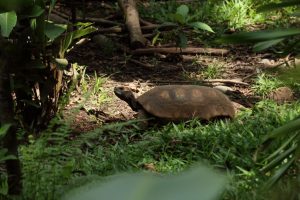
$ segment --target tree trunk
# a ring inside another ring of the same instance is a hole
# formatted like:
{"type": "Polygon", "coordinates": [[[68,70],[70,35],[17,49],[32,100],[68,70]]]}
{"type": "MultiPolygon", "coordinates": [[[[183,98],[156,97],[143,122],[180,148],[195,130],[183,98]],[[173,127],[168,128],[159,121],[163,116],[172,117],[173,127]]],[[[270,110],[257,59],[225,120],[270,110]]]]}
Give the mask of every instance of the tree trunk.
{"type": "MultiPolygon", "coordinates": [[[[6,69],[7,69],[7,63],[5,59],[6,58],[0,57],[0,114],[0,126],[7,124],[12,124],[3,140],[3,147],[8,150],[8,155],[12,155],[16,157],[16,159],[10,160],[6,160],[5,163],[8,176],[8,180],[9,194],[12,195],[19,195],[22,189],[21,176],[21,169],[20,162],[18,156],[18,145],[16,132],[17,130],[14,119],[13,102],[11,92],[9,74],[6,69]]],[[[0,55],[1,56],[1,51],[0,55]]]]}
{"type": "Polygon", "coordinates": [[[118,0],[119,7],[120,7],[123,12],[124,15],[126,20],[126,26],[128,30],[130,37],[130,44],[132,48],[138,48],[145,47],[146,45],[147,40],[146,39],[142,34],[142,33],[139,20],[139,15],[136,7],[136,3],[135,0],[118,0]]]}

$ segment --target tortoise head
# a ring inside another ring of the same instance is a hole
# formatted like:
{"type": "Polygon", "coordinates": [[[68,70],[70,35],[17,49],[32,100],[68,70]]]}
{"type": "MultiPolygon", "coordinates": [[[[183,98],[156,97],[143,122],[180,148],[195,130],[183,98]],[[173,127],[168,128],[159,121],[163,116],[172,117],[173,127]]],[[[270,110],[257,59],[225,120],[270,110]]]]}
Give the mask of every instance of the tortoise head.
{"type": "Polygon", "coordinates": [[[127,87],[119,86],[120,87],[115,87],[114,90],[115,95],[122,100],[128,103],[128,105],[133,109],[131,110],[138,111],[138,103],[131,89],[127,87]]]}

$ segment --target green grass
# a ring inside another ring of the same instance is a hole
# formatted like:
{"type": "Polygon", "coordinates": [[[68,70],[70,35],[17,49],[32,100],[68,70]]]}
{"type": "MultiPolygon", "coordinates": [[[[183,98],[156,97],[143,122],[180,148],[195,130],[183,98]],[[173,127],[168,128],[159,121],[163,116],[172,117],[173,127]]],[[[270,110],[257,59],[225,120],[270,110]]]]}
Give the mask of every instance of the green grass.
{"type": "Polygon", "coordinates": [[[263,74],[259,74],[254,83],[252,87],[252,88],[256,94],[261,96],[264,97],[266,96],[272,91],[283,85],[283,82],[276,78],[266,74],[262,73],[263,74]]]}
{"type": "MultiPolygon", "coordinates": [[[[193,21],[201,21],[208,24],[213,26],[216,25],[220,28],[220,25],[227,28],[244,28],[250,24],[261,22],[265,19],[264,14],[256,13],[255,9],[258,3],[253,3],[253,0],[235,0],[215,1],[210,0],[206,1],[186,4],[190,9],[189,18],[193,21]]],[[[175,13],[178,6],[183,5],[172,1],[158,4],[158,3],[154,1],[150,1],[149,7],[144,8],[140,6],[140,13],[143,17],[155,19],[156,20],[162,22],[172,21],[170,17],[170,13],[175,13]]]]}
{"type": "Polygon", "coordinates": [[[204,79],[211,79],[218,78],[222,73],[222,69],[223,71],[224,64],[219,61],[215,60],[214,60],[207,65],[207,66],[202,69],[200,73],[201,75],[204,79]]]}
{"type": "Polygon", "coordinates": [[[144,169],[144,165],[153,164],[158,173],[176,173],[200,161],[208,164],[230,175],[231,181],[222,199],[260,199],[256,190],[269,176],[261,174],[257,170],[264,164],[259,162],[267,155],[267,152],[260,154],[257,163],[252,159],[263,137],[275,128],[296,117],[300,111],[300,103],[278,106],[270,102],[260,102],[253,110],[242,111],[233,121],[221,121],[203,125],[196,120],[176,125],[172,124],[143,131],[133,127],[134,122],[130,122],[106,125],[95,131],[78,135],[73,135],[67,125],[58,118],[53,121],[41,138],[32,141],[32,144],[21,146],[21,159],[23,164],[24,180],[24,199],[56,199],[65,190],[67,185],[82,177],[88,180],[95,175],[105,176],[125,171],[136,171],[144,169]]]}

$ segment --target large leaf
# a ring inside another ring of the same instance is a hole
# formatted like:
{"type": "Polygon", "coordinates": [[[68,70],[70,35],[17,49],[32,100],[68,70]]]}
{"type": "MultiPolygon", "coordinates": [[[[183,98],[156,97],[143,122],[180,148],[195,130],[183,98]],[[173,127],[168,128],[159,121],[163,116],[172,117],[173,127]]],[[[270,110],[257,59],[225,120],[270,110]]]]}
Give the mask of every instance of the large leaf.
{"type": "Polygon", "coordinates": [[[194,28],[204,30],[211,32],[214,32],[210,26],[204,23],[200,22],[192,22],[194,23],[190,23],[189,25],[194,28]]]}
{"type": "Polygon", "coordinates": [[[270,3],[265,5],[258,8],[258,12],[262,12],[267,11],[278,9],[291,6],[296,6],[298,5],[299,7],[300,3],[299,0],[289,0],[291,1],[287,1],[279,3],[270,3]]]}
{"type": "Polygon", "coordinates": [[[225,43],[240,43],[259,42],[263,42],[269,40],[273,40],[287,37],[299,35],[300,33],[300,28],[291,28],[289,29],[285,29],[271,30],[252,32],[244,32],[230,35],[226,35],[220,38],[219,41],[225,43]]]}
{"type": "Polygon", "coordinates": [[[206,167],[200,166],[177,176],[165,176],[161,177],[143,173],[128,175],[124,175],[114,176],[106,180],[106,182],[100,181],[96,181],[73,190],[70,191],[61,199],[66,200],[81,200],[85,199],[92,200],[167,200],[211,200],[218,199],[224,188],[226,181],[224,176],[211,170],[206,167]]]}
{"type": "Polygon", "coordinates": [[[66,31],[67,27],[66,25],[58,24],[53,23],[49,21],[46,21],[45,26],[45,35],[52,41],[58,37],[64,32],[66,31]]]}
{"type": "Polygon", "coordinates": [[[269,40],[261,42],[258,43],[253,46],[253,50],[256,51],[261,51],[266,49],[270,47],[275,45],[284,40],[284,38],[278,38],[280,39],[269,40]]]}
{"type": "Polygon", "coordinates": [[[17,16],[15,12],[13,11],[9,12],[8,12],[0,14],[0,23],[1,35],[5,37],[9,37],[9,36],[11,32],[15,26],[17,21],[17,16]]]}
{"type": "Polygon", "coordinates": [[[178,14],[185,18],[186,19],[188,15],[189,11],[189,9],[187,5],[182,5],[178,7],[176,13],[177,14],[178,14]]]}

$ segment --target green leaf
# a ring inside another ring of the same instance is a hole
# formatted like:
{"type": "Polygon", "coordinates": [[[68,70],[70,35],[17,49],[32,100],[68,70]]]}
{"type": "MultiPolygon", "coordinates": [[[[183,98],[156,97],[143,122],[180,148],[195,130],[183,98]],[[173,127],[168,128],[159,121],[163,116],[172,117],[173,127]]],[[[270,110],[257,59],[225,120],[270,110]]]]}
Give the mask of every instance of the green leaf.
{"type": "Polygon", "coordinates": [[[28,17],[33,17],[35,18],[40,16],[44,11],[44,9],[37,5],[34,5],[31,9],[26,15],[26,13],[24,14],[28,17]]]}
{"type": "Polygon", "coordinates": [[[266,49],[270,47],[275,45],[284,40],[284,38],[280,38],[280,39],[269,40],[262,42],[260,42],[254,45],[253,48],[254,51],[261,51],[266,49]]]}
{"type": "Polygon", "coordinates": [[[189,11],[189,9],[187,5],[182,5],[178,7],[176,13],[177,14],[181,15],[184,19],[186,19],[188,15],[189,11]]]}
{"type": "Polygon", "coordinates": [[[190,23],[189,25],[194,28],[197,29],[205,30],[210,32],[214,32],[210,26],[204,23],[200,22],[192,22],[194,23],[190,23]]]}
{"type": "Polygon", "coordinates": [[[160,35],[160,32],[158,32],[153,38],[151,44],[154,46],[156,43],[160,35]]]}
{"type": "Polygon", "coordinates": [[[229,35],[222,36],[218,41],[224,43],[240,43],[259,42],[264,42],[264,41],[277,39],[284,38],[292,36],[295,36],[300,34],[300,28],[291,28],[289,29],[285,29],[271,30],[252,32],[245,32],[229,35]]]}
{"type": "Polygon", "coordinates": [[[223,190],[226,183],[226,179],[223,175],[219,174],[204,166],[201,166],[176,176],[167,176],[161,177],[145,173],[133,174],[129,175],[127,174],[115,176],[106,179],[106,181],[95,181],[91,183],[70,191],[63,196],[62,200],[81,200],[83,199],[96,200],[100,199],[107,200],[182,200],[186,199],[191,200],[209,200],[218,199],[222,193],[223,190]]]}
{"type": "Polygon", "coordinates": [[[97,29],[95,27],[91,26],[87,27],[83,28],[85,29],[79,29],[74,31],[73,34],[73,39],[77,39],[84,36],[96,31],[97,29]]]}
{"type": "Polygon", "coordinates": [[[3,138],[7,133],[7,132],[11,126],[11,124],[5,124],[1,126],[0,129],[0,138],[3,138]]]}
{"type": "Polygon", "coordinates": [[[280,9],[286,7],[295,6],[299,6],[300,4],[299,0],[295,0],[291,1],[292,0],[284,2],[278,3],[270,3],[266,5],[260,7],[256,10],[259,12],[272,11],[270,10],[280,9]]]}
{"type": "Polygon", "coordinates": [[[46,21],[45,26],[45,35],[52,41],[54,40],[67,30],[67,25],[60,24],[56,24],[49,21],[46,21]]]}
{"type": "Polygon", "coordinates": [[[97,30],[95,27],[91,26],[90,27],[90,22],[88,27],[86,27],[87,23],[80,24],[84,27],[79,27],[79,29],[72,32],[66,34],[65,38],[63,39],[62,44],[60,51],[61,51],[61,55],[65,55],[64,54],[68,49],[74,40],[89,34],[97,30]]]}
{"type": "Polygon", "coordinates": [[[0,23],[1,35],[5,37],[9,37],[9,36],[11,32],[15,26],[17,22],[17,16],[15,12],[13,11],[9,12],[8,12],[0,14],[0,23]]]}

